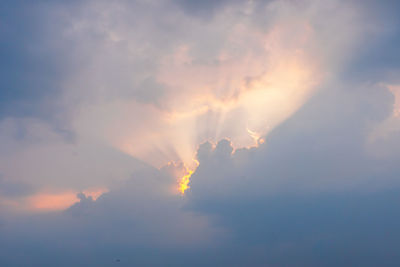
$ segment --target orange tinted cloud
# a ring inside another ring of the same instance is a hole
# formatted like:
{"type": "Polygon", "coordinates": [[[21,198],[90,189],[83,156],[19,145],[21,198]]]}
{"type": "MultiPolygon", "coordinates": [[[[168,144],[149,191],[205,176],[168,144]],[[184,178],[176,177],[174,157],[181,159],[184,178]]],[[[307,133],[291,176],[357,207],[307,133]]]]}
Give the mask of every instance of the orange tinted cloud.
{"type": "Polygon", "coordinates": [[[53,194],[41,194],[35,195],[29,198],[28,202],[31,209],[36,210],[62,210],[67,208],[71,206],[75,203],[79,201],[79,200],[74,192],[63,192],[65,193],[53,194]]]}
{"type": "MultiPolygon", "coordinates": [[[[68,208],[79,201],[77,196],[78,191],[64,191],[66,192],[54,193],[39,193],[35,195],[31,196],[27,198],[25,203],[20,205],[32,211],[50,211],[63,210],[68,208]]],[[[94,201],[103,193],[107,192],[107,189],[103,188],[98,188],[94,189],[84,190],[83,193],[88,197],[92,197],[94,201]]]]}

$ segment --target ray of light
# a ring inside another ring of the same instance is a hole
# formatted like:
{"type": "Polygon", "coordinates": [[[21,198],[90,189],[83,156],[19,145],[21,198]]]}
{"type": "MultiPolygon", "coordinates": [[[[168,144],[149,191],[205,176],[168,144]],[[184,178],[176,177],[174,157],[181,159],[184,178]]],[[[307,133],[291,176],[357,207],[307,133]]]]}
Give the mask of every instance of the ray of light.
{"type": "MultiPolygon", "coordinates": [[[[190,45],[183,45],[177,48],[175,52],[165,57],[161,63],[157,78],[159,83],[171,89],[165,97],[162,107],[135,101],[122,101],[108,104],[103,110],[93,110],[89,117],[104,115],[104,120],[109,120],[107,127],[102,133],[115,147],[160,169],[169,162],[182,162],[191,172],[197,167],[193,160],[197,146],[207,140],[215,143],[224,138],[229,138],[234,148],[249,147],[262,143],[266,134],[298,110],[313,93],[323,74],[319,67],[319,58],[309,50],[313,42],[313,31],[307,21],[290,25],[278,25],[267,34],[238,27],[232,31],[231,39],[242,49],[239,54],[229,47],[220,51],[215,64],[199,63],[192,58],[190,45]]],[[[187,188],[190,175],[186,174],[179,179],[187,188]]]]}

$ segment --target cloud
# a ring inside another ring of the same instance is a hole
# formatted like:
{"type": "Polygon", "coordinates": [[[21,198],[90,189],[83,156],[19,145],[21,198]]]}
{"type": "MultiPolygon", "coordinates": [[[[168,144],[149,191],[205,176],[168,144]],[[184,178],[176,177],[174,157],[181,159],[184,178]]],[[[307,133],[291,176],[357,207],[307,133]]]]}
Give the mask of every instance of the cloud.
{"type": "MultiPolygon", "coordinates": [[[[184,197],[170,193],[171,186],[175,184],[174,170],[183,166],[170,166],[159,170],[149,167],[133,174],[130,179],[113,184],[109,192],[102,195],[95,201],[84,194],[79,194],[80,201],[65,212],[31,217],[24,223],[14,218],[8,218],[3,224],[8,233],[2,236],[2,242],[17,242],[19,232],[24,233],[25,244],[17,250],[27,250],[33,253],[22,258],[32,262],[46,264],[50,262],[62,265],[79,265],[92,264],[108,266],[117,258],[124,264],[155,265],[166,264],[181,265],[190,262],[194,265],[263,265],[294,266],[303,265],[320,266],[360,264],[373,266],[380,262],[397,262],[396,243],[400,234],[397,229],[399,217],[397,212],[398,180],[398,156],[382,161],[366,150],[370,125],[378,124],[392,114],[393,96],[389,89],[379,86],[357,88],[335,87],[320,92],[293,116],[266,136],[266,142],[258,147],[238,149],[234,150],[229,140],[222,140],[215,145],[209,142],[201,144],[197,151],[198,167],[191,178],[190,188],[184,197]],[[39,250],[51,251],[58,257],[45,259],[36,255],[39,250]],[[92,253],[70,257],[79,247],[92,253]],[[63,240],[62,246],[56,249],[50,245],[57,240],[63,240]],[[29,245],[38,240],[44,240],[40,247],[29,245]],[[24,232],[28,223],[33,231],[24,232]]],[[[12,263],[10,257],[2,257],[6,264],[12,263]]]]}
{"type": "Polygon", "coordinates": [[[210,18],[212,18],[215,13],[218,12],[225,7],[230,6],[233,4],[237,4],[238,1],[217,0],[215,1],[206,0],[206,1],[183,0],[182,0],[177,0],[179,1],[175,1],[184,11],[189,13],[189,14],[201,17],[210,18]]]}
{"type": "Polygon", "coordinates": [[[400,218],[397,211],[398,185],[398,156],[382,161],[366,150],[369,125],[377,124],[392,114],[393,96],[386,87],[373,86],[360,88],[336,87],[317,94],[291,118],[266,136],[266,143],[257,147],[234,150],[229,140],[222,140],[215,145],[209,142],[200,145],[197,152],[199,166],[191,178],[190,188],[184,197],[170,194],[170,188],[175,182],[173,165],[160,170],[150,167],[134,173],[130,179],[113,184],[109,192],[94,200],[87,195],[79,193],[80,202],[63,212],[21,217],[7,217],[2,222],[0,244],[6,249],[1,252],[3,264],[9,265],[26,263],[39,264],[110,266],[118,259],[124,265],[219,265],[262,266],[266,264],[281,266],[317,266],[358,265],[373,266],[379,263],[388,264],[398,261],[396,245],[400,234],[397,228],[400,218]],[[7,255],[17,255],[23,251],[29,251],[17,260],[7,255]],[[53,246],[57,240],[64,240],[58,247],[53,246]],[[39,251],[46,251],[46,258],[39,251]],[[17,245],[23,239],[23,245],[17,245]]]}
{"type": "MultiPolygon", "coordinates": [[[[323,7],[315,1],[308,1],[303,5],[282,1],[265,2],[257,4],[251,2],[231,4],[221,2],[221,9],[209,24],[194,18],[168,2],[114,2],[90,2],[80,5],[80,13],[69,14],[66,25],[62,30],[63,36],[75,41],[73,58],[82,63],[64,80],[65,93],[62,98],[63,104],[74,107],[71,117],[71,130],[84,137],[98,140],[155,166],[160,167],[171,161],[182,161],[193,170],[195,165],[193,159],[197,145],[206,140],[218,141],[222,138],[230,138],[236,148],[253,145],[254,141],[248,130],[263,136],[290,116],[329,78],[329,73],[335,71],[343,65],[355,45],[362,41],[364,34],[362,14],[358,14],[352,4],[330,2],[323,7]],[[337,28],[339,22],[346,30],[333,35],[325,35],[337,28]],[[339,19],[323,20],[330,13],[337,14],[339,19]],[[142,10],[137,16],[130,16],[127,10],[142,10]],[[357,22],[350,22],[355,17],[357,22]],[[259,13],[262,9],[263,18],[259,13]]],[[[205,6],[214,5],[210,3],[201,3],[205,6]]]]}
{"type": "Polygon", "coordinates": [[[11,196],[17,195],[26,194],[26,193],[31,191],[31,187],[25,184],[20,184],[14,181],[10,181],[6,179],[1,175],[0,175],[1,193],[7,195],[13,195],[11,196]]]}
{"type": "Polygon", "coordinates": [[[387,1],[379,5],[373,1],[142,1],[93,1],[89,0],[32,4],[8,2],[2,17],[5,45],[2,51],[14,65],[2,64],[4,89],[0,94],[0,205],[0,265],[54,265],[61,266],[160,265],[273,266],[386,265],[398,262],[397,244],[399,239],[397,205],[399,168],[397,103],[398,67],[389,57],[397,55],[393,44],[399,27],[394,12],[397,6],[387,1]],[[184,196],[178,194],[178,178],[192,172],[189,187],[184,196]],[[16,213],[21,204],[29,208],[16,213]]]}
{"type": "Polygon", "coordinates": [[[368,150],[369,144],[369,135],[373,129],[388,117],[392,116],[393,95],[387,88],[379,86],[368,86],[356,88],[340,87],[335,83],[332,87],[317,94],[293,116],[268,134],[265,143],[256,148],[245,149],[237,149],[231,155],[232,147],[227,140],[220,141],[214,149],[210,143],[206,143],[200,146],[198,151],[199,167],[191,179],[191,194],[197,198],[196,190],[207,195],[198,196],[202,199],[218,198],[222,195],[242,195],[250,198],[283,192],[303,193],[316,191],[320,192],[353,189],[355,185],[363,184],[363,188],[368,184],[371,188],[384,182],[376,172],[381,171],[385,172],[382,167],[383,162],[377,159],[373,151],[368,150]],[[241,190],[241,186],[246,189],[241,190]]]}
{"type": "Polygon", "coordinates": [[[188,211],[182,210],[182,200],[180,195],[173,195],[168,191],[172,181],[176,179],[163,172],[150,168],[133,174],[131,179],[114,185],[112,189],[95,200],[82,192],[77,195],[80,201],[65,211],[37,215],[9,216],[2,220],[0,244],[5,249],[1,251],[1,263],[10,266],[22,264],[38,264],[68,266],[72,264],[80,266],[87,265],[108,266],[113,264],[116,259],[120,259],[122,265],[158,265],[166,262],[182,264],[188,259],[184,255],[187,250],[191,253],[198,248],[204,248],[218,241],[218,236],[224,237],[216,229],[208,228],[207,217],[188,211]],[[17,259],[6,255],[17,255],[23,251],[28,251],[24,256],[17,259]],[[153,257],[156,250],[162,251],[160,255],[153,257]],[[76,255],[76,249],[87,251],[76,255]],[[44,258],[42,252],[46,250],[44,258]],[[42,240],[38,245],[37,240],[42,240]]]}
{"type": "Polygon", "coordinates": [[[0,118],[3,119],[9,116],[24,117],[35,116],[50,121],[57,126],[56,117],[63,113],[55,101],[62,91],[62,81],[71,66],[68,61],[69,53],[68,47],[70,43],[64,38],[54,39],[62,25],[62,20],[57,19],[57,6],[60,2],[51,4],[47,1],[38,1],[34,4],[26,2],[7,1],[3,2],[1,10],[1,54],[4,60],[0,63],[0,70],[2,74],[0,81],[0,118]]]}
{"type": "Polygon", "coordinates": [[[399,180],[398,153],[382,158],[369,149],[368,135],[373,127],[392,115],[393,96],[387,88],[379,86],[356,88],[338,87],[323,91],[314,97],[298,112],[266,137],[266,143],[257,148],[232,150],[229,140],[222,140],[214,147],[209,142],[201,145],[198,151],[199,167],[191,177],[190,188],[187,193],[188,200],[186,209],[193,210],[209,215],[214,224],[231,230],[232,236],[231,246],[227,245],[220,249],[226,265],[239,262],[239,265],[262,265],[268,264],[282,266],[329,266],[358,264],[374,266],[380,261],[390,265],[389,258],[395,263],[398,259],[393,246],[399,235],[395,225],[399,219],[397,209],[397,196],[399,192],[399,180]],[[243,252],[233,255],[230,250],[243,252]]]}
{"type": "MultiPolygon", "coordinates": [[[[36,94],[39,102],[25,94],[31,104],[37,103],[51,114],[49,124],[53,131],[69,139],[93,140],[112,147],[155,166],[160,167],[171,161],[182,161],[193,170],[195,165],[193,159],[197,145],[206,140],[218,141],[222,138],[230,138],[236,148],[253,145],[254,141],[248,130],[259,135],[264,135],[293,114],[329,78],[327,74],[340,68],[350,55],[352,48],[363,40],[366,31],[362,26],[365,19],[354,4],[331,1],[323,5],[315,1],[306,1],[302,4],[288,1],[271,1],[235,3],[223,1],[195,3],[190,1],[142,1],[126,2],[90,1],[65,3],[61,1],[50,5],[40,3],[33,14],[41,18],[34,20],[44,37],[38,41],[45,58],[55,58],[62,75],[47,75],[44,68],[36,68],[40,73],[34,77],[48,77],[55,86],[27,85],[22,88],[35,90],[36,86],[55,93],[36,94]],[[210,23],[193,18],[193,13],[181,11],[189,9],[218,9],[210,23]],[[54,18],[58,21],[48,29],[43,25],[54,18]],[[329,35],[339,24],[345,30],[329,35]],[[327,20],[327,14],[337,15],[327,20]],[[131,10],[138,11],[132,17],[131,10]],[[51,55],[53,50],[57,57],[51,55]]],[[[37,57],[37,52],[29,50],[31,56],[37,57]]],[[[30,112],[30,118],[38,115],[30,112]]]]}

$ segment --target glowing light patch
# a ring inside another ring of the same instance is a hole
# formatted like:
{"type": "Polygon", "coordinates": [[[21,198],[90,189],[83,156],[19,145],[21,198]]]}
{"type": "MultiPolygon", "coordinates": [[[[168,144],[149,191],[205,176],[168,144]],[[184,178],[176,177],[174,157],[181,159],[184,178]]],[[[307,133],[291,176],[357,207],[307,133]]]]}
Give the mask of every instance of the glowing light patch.
{"type": "Polygon", "coordinates": [[[134,120],[142,120],[128,125],[125,119],[116,127],[109,127],[118,130],[112,142],[119,149],[156,167],[160,168],[170,161],[183,163],[189,167],[198,145],[205,141],[217,142],[222,139],[227,138],[231,140],[233,148],[254,147],[266,142],[261,138],[299,109],[313,93],[323,74],[318,67],[319,60],[308,48],[314,42],[313,31],[307,22],[298,24],[277,26],[266,34],[255,31],[247,31],[239,27],[231,33],[233,40],[251,40],[251,46],[248,42],[240,43],[241,52],[237,53],[228,46],[221,49],[216,60],[218,64],[204,64],[192,58],[191,45],[184,45],[171,54],[163,57],[156,81],[173,91],[163,99],[163,109],[141,103],[127,103],[118,115],[138,113],[144,115],[134,120]],[[293,40],[290,44],[286,42],[288,35],[293,40]],[[147,125],[142,128],[137,125],[147,125]],[[129,129],[120,130],[125,127],[129,129]]]}
{"type": "Polygon", "coordinates": [[[258,146],[265,143],[265,139],[261,137],[262,136],[258,133],[247,128],[247,131],[251,137],[254,141],[255,143],[255,147],[259,147],[258,146]]]}
{"type": "Polygon", "coordinates": [[[76,195],[72,192],[64,192],[66,193],[54,194],[40,194],[33,196],[28,200],[29,204],[30,207],[35,210],[46,210],[50,211],[55,210],[62,210],[67,208],[71,206],[75,203],[79,201],[79,200],[76,195]]]}
{"type": "Polygon", "coordinates": [[[179,182],[179,187],[178,189],[181,194],[184,195],[185,191],[191,187],[188,185],[190,181],[190,178],[194,171],[189,169],[188,174],[187,174],[182,177],[179,182]]]}
{"type": "Polygon", "coordinates": [[[107,188],[95,188],[93,189],[84,190],[83,193],[88,197],[92,197],[92,198],[94,201],[103,194],[109,191],[108,190],[107,188]]]}

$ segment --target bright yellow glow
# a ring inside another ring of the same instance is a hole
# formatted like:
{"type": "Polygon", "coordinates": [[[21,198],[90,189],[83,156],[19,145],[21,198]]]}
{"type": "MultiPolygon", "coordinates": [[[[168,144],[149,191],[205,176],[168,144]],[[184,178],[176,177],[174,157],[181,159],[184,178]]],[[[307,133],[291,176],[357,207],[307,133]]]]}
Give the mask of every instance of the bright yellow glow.
{"type": "Polygon", "coordinates": [[[192,175],[195,171],[198,166],[199,166],[199,162],[197,160],[193,159],[189,169],[186,165],[182,164],[183,168],[181,168],[181,170],[180,174],[178,172],[177,175],[181,175],[183,176],[178,177],[178,192],[182,195],[184,195],[186,190],[190,188],[189,183],[190,183],[190,179],[192,175]]]}
{"type": "Polygon", "coordinates": [[[188,184],[189,184],[191,175],[192,175],[194,171],[193,170],[189,170],[187,174],[182,177],[179,182],[179,187],[178,189],[181,194],[184,195],[185,191],[190,188],[188,184]]]}

